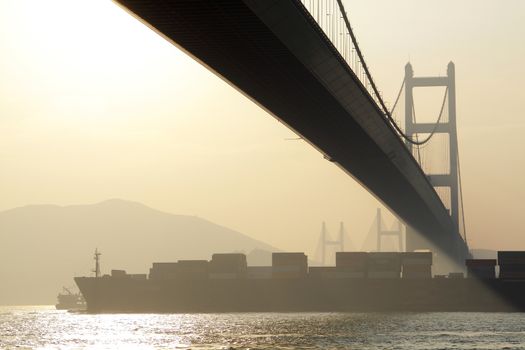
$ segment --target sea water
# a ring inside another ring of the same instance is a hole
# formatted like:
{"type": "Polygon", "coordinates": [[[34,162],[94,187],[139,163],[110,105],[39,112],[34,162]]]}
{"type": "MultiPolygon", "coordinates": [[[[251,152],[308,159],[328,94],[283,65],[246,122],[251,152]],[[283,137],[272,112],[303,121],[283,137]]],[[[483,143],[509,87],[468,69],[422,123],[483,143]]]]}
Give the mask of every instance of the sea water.
{"type": "Polygon", "coordinates": [[[0,349],[255,349],[525,349],[525,314],[519,313],[247,313],[201,314],[88,314],[54,310],[53,306],[0,306],[0,349]]]}

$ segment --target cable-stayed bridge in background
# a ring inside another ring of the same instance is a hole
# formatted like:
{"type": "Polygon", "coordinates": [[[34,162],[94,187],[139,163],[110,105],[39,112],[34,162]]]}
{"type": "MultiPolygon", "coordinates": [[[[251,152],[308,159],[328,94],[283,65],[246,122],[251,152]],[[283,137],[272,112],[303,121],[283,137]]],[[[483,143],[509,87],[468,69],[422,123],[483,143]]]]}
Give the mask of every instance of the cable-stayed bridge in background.
{"type": "MultiPolygon", "coordinates": [[[[460,232],[454,209],[460,207],[455,202],[446,206],[414,155],[414,149],[425,144],[427,140],[417,140],[416,134],[430,133],[411,126],[404,130],[399,126],[376,85],[357,42],[341,0],[212,0],[116,0],[155,30],[263,108],[291,129],[366,188],[398,217],[424,238],[418,245],[430,244],[458,262],[468,256],[468,247],[460,232]]],[[[446,82],[450,99],[454,78],[452,74],[446,82]]],[[[454,174],[449,177],[441,176],[439,185],[446,186],[454,174]]],[[[406,88],[406,93],[416,86],[414,80],[405,80],[405,85],[414,83],[406,88]]],[[[455,102],[448,115],[455,118],[455,102]]],[[[430,130],[431,135],[445,126],[430,130]]],[[[456,127],[450,122],[447,127],[456,127]]]]}

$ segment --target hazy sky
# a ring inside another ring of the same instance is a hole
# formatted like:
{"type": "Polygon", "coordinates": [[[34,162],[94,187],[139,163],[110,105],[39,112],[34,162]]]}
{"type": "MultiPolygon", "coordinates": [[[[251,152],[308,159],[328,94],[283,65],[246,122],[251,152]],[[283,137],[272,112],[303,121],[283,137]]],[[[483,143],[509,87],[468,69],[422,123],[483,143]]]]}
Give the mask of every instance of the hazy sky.
{"type": "MultiPolygon", "coordinates": [[[[0,0],[0,209],[39,203],[69,204],[92,203],[115,197],[138,201],[175,214],[193,214],[240,231],[284,249],[313,251],[323,219],[334,234],[342,219],[359,247],[372,222],[378,202],[347,175],[302,141],[285,141],[295,135],[250,101],[109,0],[0,0]]],[[[524,211],[525,125],[523,103],[525,99],[525,0],[488,1],[346,0],[346,7],[371,71],[386,98],[392,102],[401,83],[406,62],[411,60],[416,75],[445,75],[448,61],[456,62],[458,131],[468,233],[471,247],[512,248],[525,249],[522,217],[524,211]]],[[[417,109],[422,119],[432,120],[442,92],[423,92],[417,109]]]]}

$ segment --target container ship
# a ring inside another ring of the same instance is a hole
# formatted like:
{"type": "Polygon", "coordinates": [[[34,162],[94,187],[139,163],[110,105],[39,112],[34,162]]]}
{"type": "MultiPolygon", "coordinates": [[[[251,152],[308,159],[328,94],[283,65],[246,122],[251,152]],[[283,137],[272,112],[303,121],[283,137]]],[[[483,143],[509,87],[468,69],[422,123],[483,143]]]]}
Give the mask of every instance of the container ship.
{"type": "Polygon", "coordinates": [[[525,251],[499,251],[497,259],[466,259],[466,276],[462,273],[432,276],[432,252],[426,252],[336,252],[336,266],[324,267],[309,267],[305,253],[272,253],[272,266],[248,266],[246,256],[240,253],[224,254],[213,254],[211,260],[180,260],[176,262],[158,262],[153,264],[148,274],[129,274],[122,270],[112,270],[110,275],[100,275],[99,258],[100,252],[95,254],[96,266],[95,277],[75,277],[75,282],[86,300],[88,312],[101,313],[126,312],[149,313],[253,312],[295,312],[356,311],[360,312],[379,311],[485,311],[502,312],[525,311],[525,251]],[[499,270],[498,279],[496,274],[497,266],[499,270]]]}

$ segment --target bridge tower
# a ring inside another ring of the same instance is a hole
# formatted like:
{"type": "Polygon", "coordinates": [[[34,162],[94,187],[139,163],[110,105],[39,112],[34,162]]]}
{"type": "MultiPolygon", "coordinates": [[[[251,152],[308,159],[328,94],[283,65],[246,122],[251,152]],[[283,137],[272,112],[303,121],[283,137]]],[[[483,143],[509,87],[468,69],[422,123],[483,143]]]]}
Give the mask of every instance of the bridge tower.
{"type": "Polygon", "coordinates": [[[380,252],[382,251],[382,238],[385,237],[393,236],[398,238],[398,251],[403,253],[404,249],[403,242],[402,227],[401,222],[397,220],[397,228],[392,230],[383,230],[381,225],[382,221],[381,209],[377,208],[376,220],[377,230],[377,251],[380,252]]]}
{"type": "Polygon", "coordinates": [[[327,233],[325,222],[322,223],[321,238],[321,262],[324,267],[326,264],[326,250],[328,246],[334,246],[339,247],[340,251],[344,251],[344,223],[342,222],[340,223],[339,238],[338,240],[330,240],[327,233]]]}
{"type": "MultiPolygon", "coordinates": [[[[455,77],[455,66],[453,62],[450,62],[447,67],[447,76],[441,77],[414,77],[412,65],[409,62],[405,67],[405,131],[408,137],[413,139],[415,134],[422,133],[429,134],[433,132],[437,134],[441,133],[448,134],[449,138],[449,172],[442,174],[426,174],[430,182],[434,188],[441,187],[448,188],[450,192],[450,205],[448,210],[453,222],[454,228],[460,237],[460,229],[459,210],[460,206],[459,195],[458,156],[458,146],[456,122],[456,100],[455,77]],[[413,105],[414,106],[413,89],[420,87],[447,87],[448,113],[448,121],[444,122],[440,122],[437,126],[432,123],[423,123],[415,121],[413,105]]],[[[427,249],[431,247],[427,241],[413,229],[407,226],[406,231],[406,251],[412,251],[418,249],[427,249]]],[[[455,247],[459,261],[461,261],[468,252],[464,251],[464,242],[451,242],[455,247]]],[[[407,146],[413,155],[415,146],[407,142],[407,146]]]]}

